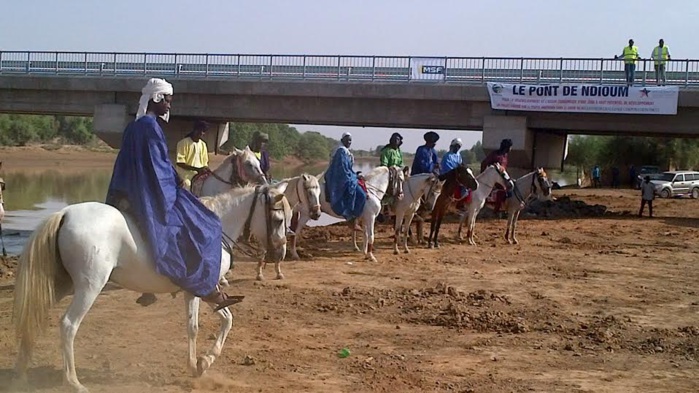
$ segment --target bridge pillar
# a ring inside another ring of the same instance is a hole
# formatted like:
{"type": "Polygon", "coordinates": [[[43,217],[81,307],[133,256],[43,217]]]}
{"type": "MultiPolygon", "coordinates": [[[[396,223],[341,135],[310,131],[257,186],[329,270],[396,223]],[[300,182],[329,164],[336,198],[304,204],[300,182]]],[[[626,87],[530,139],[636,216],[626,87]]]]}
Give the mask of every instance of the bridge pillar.
{"type": "Polygon", "coordinates": [[[483,126],[482,142],[483,148],[486,154],[499,148],[501,140],[508,138],[512,140],[513,145],[509,154],[508,163],[508,173],[515,178],[520,176],[529,172],[532,166],[532,155],[534,144],[534,132],[527,127],[527,116],[485,116],[483,126]]]}
{"type": "Polygon", "coordinates": [[[94,107],[93,122],[93,127],[95,134],[113,148],[120,148],[123,131],[128,123],[132,118],[127,113],[127,106],[118,104],[102,104],[94,107]]]}
{"type": "Polygon", "coordinates": [[[549,169],[563,169],[563,161],[567,152],[567,135],[554,133],[543,131],[536,131],[534,134],[533,161],[535,167],[543,167],[549,169]]]}

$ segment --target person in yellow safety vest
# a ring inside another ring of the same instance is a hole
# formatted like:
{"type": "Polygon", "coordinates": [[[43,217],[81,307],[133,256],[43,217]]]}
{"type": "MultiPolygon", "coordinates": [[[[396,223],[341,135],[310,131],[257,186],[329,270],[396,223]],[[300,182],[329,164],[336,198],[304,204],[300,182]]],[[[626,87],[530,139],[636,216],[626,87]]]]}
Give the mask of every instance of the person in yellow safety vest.
{"type": "Polygon", "coordinates": [[[653,51],[651,57],[654,61],[656,82],[658,86],[664,86],[666,83],[666,75],[665,68],[667,61],[671,60],[670,52],[668,47],[664,45],[664,40],[660,38],[659,44],[653,51]]]}
{"type": "MultiPolygon", "coordinates": [[[[624,69],[626,81],[628,86],[632,86],[634,82],[635,72],[637,60],[639,60],[638,49],[634,44],[633,38],[629,40],[629,45],[623,48],[621,57],[625,63],[624,69]]],[[[615,55],[615,59],[619,59],[619,55],[615,55]]]]}

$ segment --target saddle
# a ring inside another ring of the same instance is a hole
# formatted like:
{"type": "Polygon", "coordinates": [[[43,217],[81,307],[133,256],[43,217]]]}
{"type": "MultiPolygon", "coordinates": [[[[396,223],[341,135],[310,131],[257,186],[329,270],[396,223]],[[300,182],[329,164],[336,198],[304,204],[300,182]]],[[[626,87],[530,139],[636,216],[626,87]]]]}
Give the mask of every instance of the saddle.
{"type": "Polygon", "coordinates": [[[204,172],[196,174],[191,180],[190,191],[197,197],[201,196],[201,194],[205,180],[211,176],[213,172],[204,172]]]}

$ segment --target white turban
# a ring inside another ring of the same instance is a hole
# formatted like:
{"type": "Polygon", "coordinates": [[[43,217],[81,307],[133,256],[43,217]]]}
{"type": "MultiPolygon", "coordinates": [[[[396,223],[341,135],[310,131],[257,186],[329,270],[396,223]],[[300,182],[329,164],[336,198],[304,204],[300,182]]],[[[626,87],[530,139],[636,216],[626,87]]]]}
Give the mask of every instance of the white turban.
{"type": "MultiPolygon", "coordinates": [[[[153,78],[152,77],[142,89],[142,96],[140,97],[138,110],[136,114],[136,120],[146,114],[148,103],[150,99],[157,103],[163,100],[165,95],[173,95],[173,89],[172,85],[163,79],[153,78]]],[[[169,119],[169,111],[166,115],[161,116],[163,120],[167,122],[169,119]]]]}
{"type": "Polygon", "coordinates": [[[341,139],[344,139],[346,137],[351,137],[352,135],[348,132],[344,132],[341,137],[341,139]]]}

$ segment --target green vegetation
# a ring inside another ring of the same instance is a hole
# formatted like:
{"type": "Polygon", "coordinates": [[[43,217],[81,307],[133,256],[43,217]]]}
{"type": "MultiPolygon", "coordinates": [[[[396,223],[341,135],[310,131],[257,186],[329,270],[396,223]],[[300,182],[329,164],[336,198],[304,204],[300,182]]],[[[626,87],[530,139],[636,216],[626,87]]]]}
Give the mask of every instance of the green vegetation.
{"type": "Polygon", "coordinates": [[[85,144],[95,139],[92,129],[92,118],[59,116],[31,115],[0,114],[0,145],[13,146],[22,146],[32,143],[58,142],[68,144],[85,144]]]}
{"type": "Polygon", "coordinates": [[[694,169],[699,167],[699,140],[693,139],[616,136],[611,137],[603,136],[573,136],[569,141],[569,153],[565,164],[576,166],[586,172],[593,166],[626,168],[632,165],[656,165],[665,170],[682,169],[694,169]]]}

